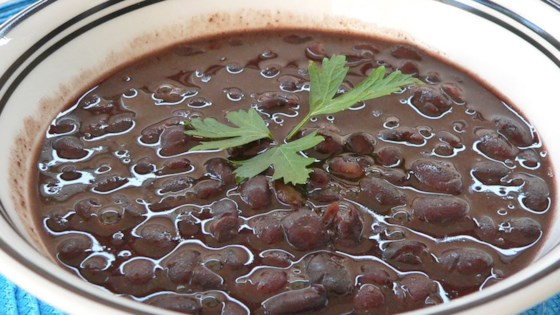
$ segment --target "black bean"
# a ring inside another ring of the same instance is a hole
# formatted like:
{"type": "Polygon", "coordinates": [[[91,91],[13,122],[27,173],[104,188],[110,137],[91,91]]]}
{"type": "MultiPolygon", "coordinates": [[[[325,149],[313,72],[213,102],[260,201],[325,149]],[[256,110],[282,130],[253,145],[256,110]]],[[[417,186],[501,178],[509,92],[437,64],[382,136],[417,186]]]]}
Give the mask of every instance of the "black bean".
{"type": "Polygon", "coordinates": [[[265,92],[258,96],[257,101],[257,106],[261,109],[266,111],[270,113],[273,113],[284,108],[293,108],[299,105],[299,97],[296,95],[291,93],[273,92],[265,92]]]}
{"type": "Polygon", "coordinates": [[[82,176],[81,173],[71,169],[64,169],[60,175],[60,178],[65,181],[73,181],[78,179],[82,176]]]}
{"type": "Polygon", "coordinates": [[[217,201],[211,205],[210,212],[215,218],[217,218],[228,215],[231,216],[238,217],[239,209],[238,211],[237,205],[235,202],[229,199],[224,199],[217,201]]]}
{"type": "Polygon", "coordinates": [[[498,185],[503,184],[502,179],[509,175],[510,171],[507,167],[500,163],[489,161],[483,161],[479,162],[473,166],[473,176],[477,179],[482,183],[486,185],[498,185]]]}
{"type": "Polygon", "coordinates": [[[416,107],[419,111],[425,115],[432,117],[437,117],[442,115],[448,111],[451,108],[452,104],[451,100],[445,95],[444,95],[439,91],[432,87],[428,86],[423,86],[415,89],[413,96],[411,100],[412,105],[416,107]]]}
{"type": "Polygon", "coordinates": [[[322,61],[322,59],[326,57],[326,53],[322,43],[313,43],[307,47],[305,51],[307,58],[317,61],[322,61]]]}
{"type": "Polygon", "coordinates": [[[323,159],[328,157],[339,153],[343,151],[344,147],[343,138],[340,134],[340,131],[334,124],[320,123],[316,126],[309,128],[303,129],[300,136],[304,136],[316,130],[317,135],[323,136],[324,140],[312,149],[306,151],[309,155],[321,159],[323,159]]]}
{"type": "Polygon", "coordinates": [[[189,203],[190,199],[184,195],[170,195],[172,196],[165,197],[160,200],[149,205],[149,209],[152,211],[157,212],[165,211],[173,209],[183,205],[187,203],[189,203]]]}
{"type": "Polygon", "coordinates": [[[419,266],[427,262],[425,258],[429,256],[428,250],[426,245],[420,242],[416,241],[411,241],[406,240],[402,241],[390,242],[384,250],[382,254],[383,259],[393,263],[395,262],[410,266],[419,266]]]}
{"type": "Polygon", "coordinates": [[[199,286],[206,290],[219,289],[221,288],[224,282],[223,278],[206,267],[201,265],[194,267],[192,274],[191,283],[199,286]]]}
{"type": "Polygon", "coordinates": [[[199,233],[200,229],[200,225],[191,217],[183,217],[179,219],[178,218],[177,224],[178,230],[180,233],[181,237],[185,238],[189,238],[198,233],[199,233]]]}
{"type": "Polygon", "coordinates": [[[380,288],[374,285],[370,284],[365,284],[360,287],[358,291],[354,297],[353,302],[354,310],[359,314],[368,314],[376,308],[379,307],[385,303],[385,297],[383,293],[380,288]]]}
{"type": "Polygon", "coordinates": [[[224,306],[222,310],[222,314],[227,315],[249,315],[249,314],[246,309],[239,304],[235,302],[234,302],[229,301],[224,304],[224,306]]]}
{"type": "MultiPolygon", "coordinates": [[[[142,130],[141,133],[140,141],[145,144],[156,144],[159,140],[160,136],[163,131],[163,127],[149,127],[142,130]]],[[[88,132],[91,133],[93,132],[88,132]]]]}
{"type": "Polygon", "coordinates": [[[487,156],[493,159],[502,161],[509,160],[513,160],[516,156],[518,154],[519,150],[511,145],[504,137],[498,134],[493,131],[486,130],[483,130],[476,133],[480,138],[477,147],[479,150],[487,156]]]}
{"type": "Polygon", "coordinates": [[[462,147],[462,142],[460,138],[456,135],[446,131],[441,131],[437,133],[437,138],[442,141],[449,144],[450,145],[455,148],[459,148],[462,147]]]}
{"type": "Polygon", "coordinates": [[[384,179],[390,183],[394,185],[402,185],[406,183],[408,175],[402,169],[392,168],[383,168],[379,170],[382,179],[384,179]]]}
{"type": "Polygon", "coordinates": [[[477,236],[482,240],[505,248],[526,246],[536,241],[543,234],[540,222],[528,217],[517,217],[511,218],[503,222],[498,226],[493,219],[487,216],[484,216],[477,220],[478,224],[478,227],[475,231],[477,236]]]}
{"type": "Polygon", "coordinates": [[[171,281],[178,284],[185,284],[189,282],[191,278],[193,269],[199,264],[200,260],[200,253],[194,250],[185,248],[180,248],[171,254],[170,258],[164,262],[163,266],[167,267],[168,276],[171,281]]]}
{"type": "Polygon", "coordinates": [[[441,86],[442,89],[448,97],[450,97],[455,103],[462,104],[465,102],[464,96],[463,95],[463,91],[461,87],[454,83],[443,83],[441,86]]]}
{"type": "Polygon", "coordinates": [[[469,212],[469,206],[467,202],[461,198],[450,196],[432,196],[426,197],[417,198],[413,201],[412,206],[413,215],[419,220],[429,223],[443,224],[456,222],[466,218],[469,212]]]}
{"type": "Polygon", "coordinates": [[[518,155],[518,159],[520,159],[522,164],[527,167],[533,168],[538,166],[540,161],[539,155],[533,150],[524,150],[518,155]]]}
{"type": "Polygon", "coordinates": [[[70,259],[81,256],[92,246],[91,240],[87,237],[83,235],[73,235],[63,239],[63,241],[58,244],[57,249],[58,256],[63,259],[70,259]]]}
{"type": "Polygon", "coordinates": [[[343,191],[341,187],[337,185],[332,185],[326,187],[322,189],[318,189],[313,191],[309,194],[309,198],[314,201],[321,203],[328,203],[339,200],[343,199],[343,191]]]}
{"type": "Polygon", "coordinates": [[[397,127],[397,128],[385,130],[380,131],[379,135],[381,139],[389,141],[415,144],[417,145],[422,144],[426,141],[424,137],[419,132],[416,128],[406,127],[397,127]]]}
{"type": "Polygon", "coordinates": [[[70,208],[69,210],[59,208],[49,212],[48,216],[46,218],[46,222],[47,227],[55,232],[61,232],[67,230],[70,226],[72,216],[70,208]]]}
{"type": "Polygon", "coordinates": [[[191,164],[189,160],[184,158],[176,158],[178,159],[173,159],[167,160],[164,164],[162,169],[157,171],[156,174],[159,176],[163,175],[167,175],[181,173],[188,171],[192,168],[191,164]]]}
{"type": "Polygon", "coordinates": [[[280,66],[278,65],[269,65],[262,69],[261,70],[261,75],[266,78],[272,78],[277,76],[280,72],[280,66]]]}
{"type": "Polygon", "coordinates": [[[243,200],[246,203],[254,210],[258,210],[266,208],[271,202],[271,191],[269,187],[268,179],[262,175],[258,175],[248,180],[240,186],[240,193],[243,200]]]}
{"type": "Polygon", "coordinates": [[[411,309],[425,304],[427,297],[437,292],[437,284],[432,280],[425,276],[417,274],[412,274],[404,277],[397,286],[398,289],[396,293],[397,300],[401,303],[404,303],[407,309],[411,309]]]}
{"type": "Polygon", "coordinates": [[[426,78],[425,79],[427,83],[433,84],[441,82],[441,75],[437,72],[431,71],[426,74],[426,78]]]}
{"type": "Polygon", "coordinates": [[[190,179],[186,177],[173,177],[173,178],[166,180],[162,183],[161,188],[159,191],[160,194],[165,194],[170,193],[179,192],[186,189],[191,187],[191,179],[190,179]]]}
{"type": "Polygon", "coordinates": [[[307,209],[302,209],[293,212],[282,220],[282,224],[284,228],[288,241],[297,249],[302,251],[309,250],[322,246],[325,242],[326,239],[322,224],[321,219],[315,212],[307,209]]]}
{"type": "Polygon", "coordinates": [[[531,244],[537,240],[541,236],[543,232],[540,223],[535,220],[531,218],[525,217],[520,217],[516,218],[512,218],[506,221],[503,225],[508,229],[501,234],[504,239],[511,244],[515,246],[525,246],[531,244]]]}
{"type": "Polygon", "coordinates": [[[284,268],[290,266],[291,264],[290,254],[286,252],[278,250],[271,250],[273,251],[269,251],[263,252],[261,253],[263,264],[266,265],[274,266],[284,268]]]}
{"type": "Polygon", "coordinates": [[[533,138],[532,133],[529,127],[525,124],[508,117],[499,116],[493,119],[496,124],[498,132],[509,140],[513,145],[523,147],[530,146],[533,142],[533,138]]]}
{"type": "Polygon", "coordinates": [[[182,94],[184,93],[183,89],[177,86],[168,83],[164,83],[157,87],[153,95],[154,98],[166,103],[176,103],[182,100],[183,98],[182,94]]]}
{"type": "Polygon", "coordinates": [[[312,38],[311,36],[296,34],[291,34],[284,37],[283,36],[283,41],[284,41],[291,44],[302,44],[308,42],[312,40],[312,38]]]}
{"type": "Polygon", "coordinates": [[[548,186],[546,182],[541,178],[536,176],[522,175],[518,175],[517,178],[521,178],[525,183],[522,187],[523,193],[522,203],[528,208],[534,211],[543,211],[547,209],[549,205],[549,201],[550,191],[548,186]]]}
{"type": "Polygon", "coordinates": [[[256,236],[263,241],[268,244],[272,244],[280,241],[284,239],[284,231],[280,222],[278,219],[270,215],[264,215],[252,220],[251,220],[250,224],[253,229],[256,236]]]}
{"type": "Polygon", "coordinates": [[[359,154],[368,155],[372,153],[374,149],[375,138],[369,134],[361,132],[356,132],[349,136],[346,142],[346,146],[350,152],[359,154]]]}
{"type": "Polygon", "coordinates": [[[342,152],[343,148],[343,140],[341,136],[331,131],[327,130],[320,130],[317,134],[323,137],[325,139],[315,147],[315,150],[321,154],[328,156],[336,154],[342,152]]]}
{"type": "Polygon", "coordinates": [[[391,51],[391,55],[394,57],[401,59],[407,59],[421,61],[419,60],[423,60],[415,48],[408,46],[400,45],[396,45],[391,51]]]}
{"type": "Polygon", "coordinates": [[[454,248],[444,251],[439,257],[439,262],[443,267],[441,279],[444,283],[460,288],[478,287],[490,276],[493,265],[493,259],[491,255],[484,251],[476,248],[462,247],[464,248],[454,248]]]}
{"type": "Polygon", "coordinates": [[[278,78],[279,86],[282,91],[289,92],[295,92],[300,91],[305,83],[305,79],[302,78],[297,76],[289,75],[283,75],[278,78]]]}
{"type": "Polygon", "coordinates": [[[166,224],[162,222],[147,222],[141,229],[140,233],[141,237],[147,240],[155,242],[159,242],[164,243],[172,240],[174,232],[172,227],[172,223],[166,224]]]}
{"type": "Polygon", "coordinates": [[[224,184],[229,185],[235,183],[235,178],[232,167],[226,159],[220,158],[213,158],[209,160],[205,163],[206,171],[210,174],[215,178],[221,180],[224,184]]]}
{"type": "Polygon", "coordinates": [[[112,191],[113,191],[126,184],[129,180],[126,178],[118,176],[107,176],[109,177],[104,177],[99,179],[94,185],[94,191],[99,192],[106,193],[112,191]]]}
{"type": "Polygon", "coordinates": [[[106,225],[114,225],[120,222],[122,218],[123,214],[123,209],[119,207],[109,206],[108,207],[102,208],[98,211],[98,219],[101,224],[106,225]]]}
{"type": "Polygon", "coordinates": [[[312,285],[310,287],[298,290],[289,291],[273,296],[261,304],[266,314],[272,315],[289,314],[293,314],[316,310],[325,307],[327,303],[327,297],[325,288],[319,285],[312,285]]]}
{"type": "Polygon", "coordinates": [[[161,143],[161,147],[160,154],[164,156],[172,156],[187,152],[191,145],[190,137],[185,134],[185,130],[183,126],[174,126],[164,130],[160,138],[161,143]]]}
{"type": "Polygon", "coordinates": [[[404,62],[399,63],[397,69],[401,71],[401,73],[406,74],[413,75],[417,77],[419,73],[419,70],[417,64],[413,62],[409,61],[404,61],[404,62]]]}
{"type": "Polygon", "coordinates": [[[229,267],[234,270],[237,270],[243,267],[245,263],[249,260],[247,253],[243,250],[239,248],[228,248],[221,251],[221,261],[224,265],[229,267]]]}
{"type": "Polygon", "coordinates": [[[55,140],[52,145],[53,148],[56,152],[59,157],[66,159],[80,159],[86,157],[88,153],[84,148],[82,141],[75,137],[71,136],[66,136],[55,140]]]}
{"type": "Polygon", "coordinates": [[[310,174],[310,178],[309,180],[310,184],[314,187],[323,187],[327,186],[330,181],[330,174],[325,171],[321,169],[315,169],[317,168],[311,170],[313,171],[310,174]]]}
{"type": "Polygon", "coordinates": [[[92,216],[96,215],[96,214],[101,206],[98,199],[90,198],[79,201],[75,204],[74,209],[78,215],[85,219],[91,218],[92,216]]]}
{"type": "Polygon", "coordinates": [[[53,134],[60,134],[69,133],[80,125],[77,121],[76,121],[72,119],[64,118],[57,121],[56,120],[56,124],[53,124],[49,126],[48,133],[52,135],[53,134]]]}
{"type": "Polygon", "coordinates": [[[305,199],[300,191],[295,187],[291,185],[287,184],[280,180],[274,181],[274,188],[276,195],[277,199],[281,202],[285,204],[296,206],[302,205],[305,203],[305,199]]]}
{"type": "Polygon", "coordinates": [[[335,175],[345,178],[352,179],[357,179],[365,175],[364,171],[361,166],[356,159],[349,156],[342,157],[338,156],[331,159],[328,163],[330,172],[335,175]]]}
{"type": "Polygon", "coordinates": [[[484,251],[479,249],[465,247],[463,248],[459,248],[449,249],[443,252],[439,257],[439,261],[448,272],[457,272],[464,275],[472,275],[481,274],[488,275],[490,274],[490,270],[493,264],[493,259],[491,255],[484,251]]]}
{"type": "Polygon", "coordinates": [[[108,124],[108,120],[110,116],[109,114],[96,114],[98,115],[91,116],[87,119],[83,120],[81,124],[81,129],[80,131],[84,134],[84,138],[89,139],[100,137],[106,134],[106,128],[108,124]]]}
{"type": "Polygon", "coordinates": [[[365,76],[369,75],[374,69],[378,67],[378,66],[373,58],[371,58],[369,62],[366,61],[360,68],[360,73],[365,76]]]}
{"type": "Polygon", "coordinates": [[[306,267],[307,274],[311,282],[315,284],[322,284],[327,291],[341,295],[345,295],[350,293],[353,286],[353,280],[348,269],[346,268],[347,262],[342,258],[335,255],[324,253],[320,253],[311,258],[306,267]]]}
{"type": "Polygon", "coordinates": [[[275,293],[284,288],[287,284],[287,276],[285,271],[277,269],[268,269],[258,273],[256,278],[253,282],[256,286],[257,291],[267,294],[275,293]]]}
{"type": "Polygon", "coordinates": [[[418,159],[412,163],[411,170],[413,173],[413,178],[417,180],[412,184],[415,184],[416,188],[428,191],[435,192],[455,194],[461,194],[463,186],[461,174],[457,172],[454,166],[450,163],[436,160],[418,159]]]}
{"type": "Polygon", "coordinates": [[[134,249],[140,253],[149,257],[158,258],[170,252],[176,245],[175,237],[176,231],[171,220],[154,220],[154,222],[148,222],[139,228],[140,238],[134,242],[134,249]]]}
{"type": "Polygon", "coordinates": [[[219,242],[230,241],[238,235],[240,226],[240,222],[237,216],[224,215],[218,218],[215,218],[208,223],[208,229],[212,236],[219,242]]]}
{"type": "Polygon", "coordinates": [[[130,129],[134,124],[134,113],[122,113],[110,117],[108,121],[108,125],[105,130],[110,133],[119,133],[124,132],[130,129]]]}
{"type": "Polygon", "coordinates": [[[323,215],[323,221],[326,226],[333,226],[335,233],[338,238],[351,240],[357,242],[360,240],[363,228],[363,224],[359,212],[353,204],[342,201],[340,202],[335,202],[329,205],[323,215]]]}
{"type": "Polygon", "coordinates": [[[183,312],[189,314],[199,314],[201,310],[201,306],[197,299],[189,296],[183,296],[178,294],[168,293],[163,294],[159,294],[146,300],[147,304],[179,312],[183,312]]]}
{"type": "Polygon", "coordinates": [[[230,157],[230,160],[241,160],[248,159],[257,155],[265,150],[271,146],[272,141],[269,139],[261,139],[244,145],[229,149],[228,148],[228,153],[230,157]]]}
{"type": "Polygon", "coordinates": [[[134,172],[138,174],[143,175],[151,173],[155,170],[155,165],[150,162],[149,160],[144,158],[144,159],[139,160],[133,167],[134,172]]]}
{"type": "Polygon", "coordinates": [[[361,274],[358,280],[362,283],[367,283],[381,285],[390,285],[393,281],[391,276],[386,270],[379,266],[373,265],[366,265],[361,268],[361,274]]]}
{"type": "Polygon", "coordinates": [[[376,202],[381,205],[392,206],[402,205],[406,204],[406,195],[401,191],[386,181],[385,180],[373,177],[368,177],[360,180],[360,186],[361,190],[365,192],[367,196],[376,202]]]}
{"type": "Polygon", "coordinates": [[[482,240],[496,245],[497,233],[498,235],[498,230],[497,226],[495,222],[491,217],[487,216],[483,216],[477,219],[477,228],[475,231],[476,235],[482,240]]]}
{"type": "Polygon", "coordinates": [[[82,262],[81,266],[88,271],[92,271],[97,272],[104,270],[111,263],[109,263],[107,258],[103,256],[91,256],[82,262]]]}
{"type": "Polygon", "coordinates": [[[371,44],[367,44],[363,43],[365,44],[359,44],[354,46],[352,49],[361,53],[359,54],[364,57],[372,57],[376,54],[380,52],[379,48],[378,48],[371,44]]]}
{"type": "Polygon", "coordinates": [[[377,157],[376,161],[380,164],[384,166],[395,166],[399,165],[402,160],[402,151],[400,148],[389,146],[390,147],[385,147],[381,149],[376,153],[377,157]]]}
{"type": "Polygon", "coordinates": [[[193,190],[197,198],[205,200],[221,195],[223,193],[225,188],[221,182],[216,180],[210,179],[206,179],[198,182],[194,185],[193,190]]]}
{"type": "Polygon", "coordinates": [[[438,155],[443,156],[451,156],[454,154],[454,150],[452,146],[447,143],[442,142],[438,142],[434,148],[434,152],[438,155]]]}
{"type": "Polygon", "coordinates": [[[145,259],[136,259],[127,262],[123,267],[123,274],[127,281],[133,284],[137,285],[144,284],[153,279],[155,275],[154,272],[155,265],[151,260],[145,259]]]}
{"type": "MultiPolygon", "coordinates": [[[[196,98],[192,98],[187,101],[187,106],[193,108],[203,108],[212,105],[211,101],[203,97],[194,97],[196,98]]],[[[193,95],[197,92],[193,90],[188,92],[193,94],[190,95],[193,95]]]]}

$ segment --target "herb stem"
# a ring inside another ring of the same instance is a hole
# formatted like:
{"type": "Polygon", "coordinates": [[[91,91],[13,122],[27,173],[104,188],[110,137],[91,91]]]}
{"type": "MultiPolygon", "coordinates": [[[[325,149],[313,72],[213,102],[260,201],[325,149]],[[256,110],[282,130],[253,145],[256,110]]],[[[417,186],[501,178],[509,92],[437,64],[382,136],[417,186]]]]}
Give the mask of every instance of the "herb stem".
{"type": "Polygon", "coordinates": [[[290,139],[303,127],[312,116],[309,114],[308,114],[293,128],[287,136],[286,138],[289,140],[290,139]]]}

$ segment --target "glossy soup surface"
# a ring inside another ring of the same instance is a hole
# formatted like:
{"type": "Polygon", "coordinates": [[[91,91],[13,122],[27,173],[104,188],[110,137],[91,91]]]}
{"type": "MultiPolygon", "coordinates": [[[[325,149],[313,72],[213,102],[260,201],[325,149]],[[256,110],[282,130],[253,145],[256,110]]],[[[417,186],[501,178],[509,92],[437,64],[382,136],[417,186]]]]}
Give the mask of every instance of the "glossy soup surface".
{"type": "Polygon", "coordinates": [[[38,152],[35,188],[36,219],[44,229],[44,240],[59,263],[84,279],[120,295],[154,305],[194,314],[273,314],[302,313],[317,314],[378,314],[393,313],[439,304],[491,285],[527,265],[539,247],[551,217],[553,180],[551,166],[534,128],[497,95],[468,75],[441,60],[408,45],[345,34],[304,31],[263,31],[196,40],[150,56],[119,70],[90,89],[54,119],[38,152]],[[307,71],[309,60],[319,61],[334,54],[346,54],[350,71],[339,93],[349,90],[379,65],[416,76],[425,83],[382,98],[357,104],[342,113],[312,118],[298,136],[315,130],[327,140],[304,153],[317,159],[307,184],[294,186],[271,180],[271,170],[237,185],[230,160],[244,160],[275,145],[269,140],[222,152],[188,153],[201,140],[185,135],[185,122],[192,118],[214,117],[224,123],[227,111],[256,108],[271,130],[276,142],[280,142],[308,111],[309,79],[307,71]]]}

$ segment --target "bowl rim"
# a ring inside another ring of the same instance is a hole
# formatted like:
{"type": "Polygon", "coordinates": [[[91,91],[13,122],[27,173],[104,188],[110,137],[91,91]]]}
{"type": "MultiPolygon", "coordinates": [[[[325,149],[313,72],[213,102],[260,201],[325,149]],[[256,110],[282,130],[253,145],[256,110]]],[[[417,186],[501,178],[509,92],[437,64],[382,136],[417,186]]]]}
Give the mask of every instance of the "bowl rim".
{"type": "MultiPolygon", "coordinates": [[[[560,40],[537,25],[514,11],[498,3],[484,0],[430,0],[458,8],[464,11],[485,19],[511,32],[536,48],[560,68],[560,40]],[[514,23],[496,16],[504,16],[510,18],[514,23]],[[546,47],[543,43],[551,46],[546,47]]],[[[8,255],[26,269],[56,285],[70,291],[77,292],[94,301],[124,312],[134,311],[138,314],[154,314],[149,312],[135,308],[115,300],[92,294],[86,290],[48,272],[37,263],[28,259],[4,239],[0,238],[0,250],[8,255]]],[[[510,294],[541,280],[553,272],[560,269],[560,257],[524,279],[502,290],[481,296],[478,299],[457,305],[450,303],[448,309],[428,313],[437,315],[450,314],[465,311],[473,307],[482,305],[510,294]]],[[[72,18],[49,33],[32,45],[9,66],[6,72],[2,73],[0,77],[0,88],[7,84],[14,71],[21,67],[36,49],[60,33],[67,27],[93,14],[118,3],[110,0],[102,0],[91,8],[72,18]]],[[[124,14],[161,2],[166,0],[149,0],[129,4],[123,8],[88,23],[69,35],[60,40],[56,45],[62,46],[76,36],[98,25],[124,14]]],[[[0,26],[0,39],[6,36],[21,23],[58,0],[39,0],[8,20],[0,26]]],[[[27,74],[27,70],[33,69],[33,63],[22,72],[23,78],[19,77],[11,83],[6,92],[0,99],[0,113],[2,112],[13,90],[27,74]]],[[[4,205],[0,199],[0,214],[12,228],[16,225],[7,214],[4,205]]],[[[25,240],[24,234],[14,229],[18,236],[25,240]]],[[[550,250],[556,250],[560,248],[559,243],[550,250]]],[[[41,56],[34,61],[41,61],[41,56]]],[[[8,279],[12,275],[7,274],[8,279]]]]}

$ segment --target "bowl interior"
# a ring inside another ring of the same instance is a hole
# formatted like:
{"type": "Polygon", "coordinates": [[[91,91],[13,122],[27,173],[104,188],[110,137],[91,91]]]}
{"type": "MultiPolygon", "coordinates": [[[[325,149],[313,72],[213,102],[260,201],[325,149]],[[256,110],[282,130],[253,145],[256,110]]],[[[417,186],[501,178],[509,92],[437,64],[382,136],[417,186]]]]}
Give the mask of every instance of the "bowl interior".
{"type": "MultiPolygon", "coordinates": [[[[42,272],[64,278],[64,282],[80,285],[78,280],[60,274],[54,263],[47,263],[46,252],[32,223],[28,197],[33,193],[28,184],[33,166],[34,150],[43,137],[47,127],[58,112],[86,88],[117,67],[148,53],[196,37],[230,31],[277,27],[317,28],[376,35],[413,43],[443,56],[484,80],[507,97],[507,103],[519,109],[536,127],[554,165],[560,165],[560,138],[555,135],[556,116],[550,114],[554,101],[548,92],[556,90],[560,77],[557,49],[547,56],[541,48],[549,49],[548,44],[540,39],[535,43],[477,14],[463,10],[458,3],[427,0],[410,1],[402,0],[302,1],[288,0],[273,2],[242,0],[224,6],[222,0],[206,0],[203,5],[191,0],[155,2],[124,1],[117,3],[91,1],[86,4],[75,1],[56,2],[43,4],[44,8],[18,25],[4,29],[5,44],[0,44],[0,73],[5,73],[0,82],[0,130],[4,147],[11,149],[0,151],[0,197],[5,213],[0,234],[2,239],[14,240],[10,245],[26,255],[30,261],[40,261],[42,272]],[[429,12],[428,17],[417,12],[429,12]]],[[[556,247],[560,241],[559,217],[555,215],[545,241],[537,257],[560,257],[556,247]]],[[[115,299],[92,288],[88,288],[87,293],[107,299],[115,299]]],[[[558,197],[558,184],[553,192],[558,197]]]]}

